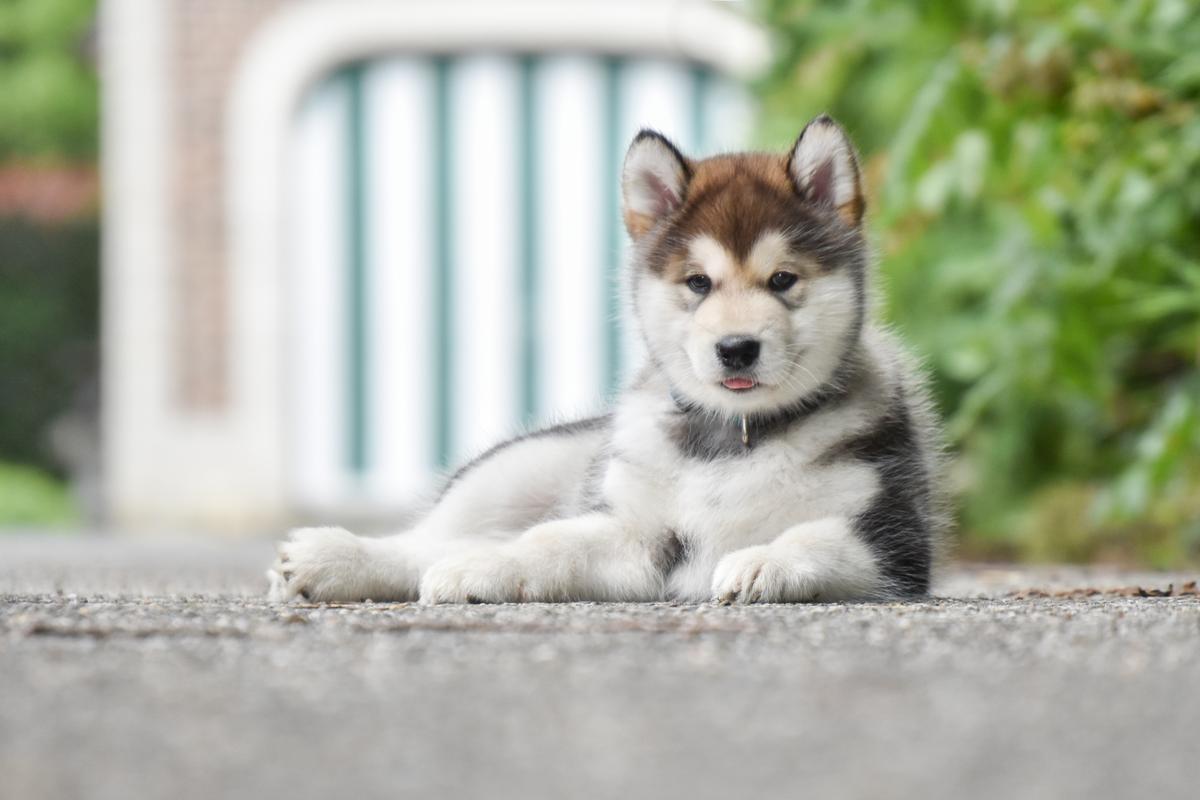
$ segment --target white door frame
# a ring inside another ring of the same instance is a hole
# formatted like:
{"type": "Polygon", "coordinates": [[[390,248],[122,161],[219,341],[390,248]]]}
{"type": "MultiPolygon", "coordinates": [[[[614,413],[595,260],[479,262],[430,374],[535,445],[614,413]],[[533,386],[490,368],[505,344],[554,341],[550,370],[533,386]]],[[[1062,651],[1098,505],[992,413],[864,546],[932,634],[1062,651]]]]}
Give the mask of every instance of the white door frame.
{"type": "Polygon", "coordinates": [[[245,507],[263,509],[263,516],[283,516],[288,509],[287,478],[284,317],[286,149],[294,113],[308,86],[341,64],[397,51],[460,52],[491,48],[532,51],[567,50],[616,54],[647,54],[692,59],[741,78],[759,73],[770,59],[767,39],[759,28],[726,6],[698,0],[520,0],[509,2],[458,0],[343,0],[290,4],[276,13],[252,38],[236,72],[227,114],[225,175],[232,312],[229,331],[230,399],[222,431],[209,430],[206,447],[226,452],[226,494],[232,502],[240,489],[245,507]]]}

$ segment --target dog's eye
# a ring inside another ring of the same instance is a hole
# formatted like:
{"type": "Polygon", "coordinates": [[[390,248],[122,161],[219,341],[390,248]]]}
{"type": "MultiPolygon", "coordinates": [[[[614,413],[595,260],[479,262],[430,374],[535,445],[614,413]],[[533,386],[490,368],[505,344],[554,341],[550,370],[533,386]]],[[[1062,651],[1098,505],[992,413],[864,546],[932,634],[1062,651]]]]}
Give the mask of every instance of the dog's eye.
{"type": "Polygon", "coordinates": [[[767,283],[772,291],[781,292],[788,290],[797,282],[798,278],[797,274],[781,271],[773,274],[767,283]]]}
{"type": "Polygon", "coordinates": [[[711,280],[707,276],[698,274],[687,277],[686,284],[690,290],[697,294],[704,295],[710,291],[711,287],[711,280]]]}

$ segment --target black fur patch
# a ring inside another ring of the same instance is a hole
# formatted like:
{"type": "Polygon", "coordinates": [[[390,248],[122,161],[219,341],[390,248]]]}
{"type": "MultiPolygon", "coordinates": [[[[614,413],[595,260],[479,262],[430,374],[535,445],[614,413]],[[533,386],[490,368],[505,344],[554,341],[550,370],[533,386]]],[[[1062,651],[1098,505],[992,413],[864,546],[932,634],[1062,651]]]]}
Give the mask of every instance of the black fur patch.
{"type": "Polygon", "coordinates": [[[834,379],[794,404],[764,413],[748,415],[746,421],[748,441],[744,441],[740,419],[734,419],[709,411],[673,392],[672,397],[677,409],[667,433],[680,452],[687,457],[708,461],[746,455],[765,440],[783,434],[796,422],[819,410],[845,399],[855,379],[857,359],[851,356],[845,358],[834,379]]]}
{"type": "Polygon", "coordinates": [[[669,531],[668,536],[661,549],[656,555],[655,563],[664,576],[672,572],[688,558],[688,545],[673,531],[669,531]]]}
{"type": "Polygon", "coordinates": [[[524,433],[495,445],[457,470],[444,485],[438,499],[438,503],[464,475],[489,459],[512,446],[527,440],[557,436],[568,436],[605,429],[611,425],[612,417],[610,413],[572,421],[524,433]]]}
{"type": "Polygon", "coordinates": [[[668,433],[678,450],[687,457],[708,461],[745,455],[751,450],[743,443],[741,429],[738,423],[705,411],[694,406],[679,404],[680,406],[672,419],[668,433]]]}
{"type": "Polygon", "coordinates": [[[871,465],[879,476],[880,489],[868,508],[854,520],[855,531],[867,544],[880,563],[883,574],[901,595],[918,596],[928,593],[933,559],[931,536],[932,496],[929,476],[911,419],[902,396],[896,398],[889,410],[870,431],[836,444],[821,459],[825,464],[849,458],[871,465]]]}

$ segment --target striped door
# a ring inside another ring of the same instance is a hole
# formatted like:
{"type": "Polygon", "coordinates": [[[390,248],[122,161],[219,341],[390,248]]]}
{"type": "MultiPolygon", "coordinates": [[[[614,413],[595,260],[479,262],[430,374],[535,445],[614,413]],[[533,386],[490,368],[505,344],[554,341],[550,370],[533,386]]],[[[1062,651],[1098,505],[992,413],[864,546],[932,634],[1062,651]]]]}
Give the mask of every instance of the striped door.
{"type": "Polygon", "coordinates": [[[659,128],[691,154],[738,148],[745,140],[752,109],[742,88],[702,66],[651,58],[480,55],[455,57],[396,57],[350,66],[315,86],[299,111],[290,148],[288,303],[289,440],[293,498],[300,509],[398,508],[431,485],[440,471],[527,426],[597,410],[638,358],[637,346],[618,326],[617,275],[626,243],[619,215],[618,174],[625,147],[639,127],[659,128]]]}

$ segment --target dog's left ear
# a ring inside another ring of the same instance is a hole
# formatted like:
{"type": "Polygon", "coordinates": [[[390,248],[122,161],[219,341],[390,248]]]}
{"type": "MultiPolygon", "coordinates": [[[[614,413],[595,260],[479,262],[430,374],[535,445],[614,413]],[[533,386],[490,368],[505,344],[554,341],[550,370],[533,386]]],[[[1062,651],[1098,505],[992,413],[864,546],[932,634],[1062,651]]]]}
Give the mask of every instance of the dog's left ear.
{"type": "Polygon", "coordinates": [[[683,203],[691,173],[689,162],[666,137],[653,130],[643,129],[635,137],[626,154],[621,177],[624,221],[631,238],[636,240],[650,229],[661,219],[677,210],[683,203]]]}
{"type": "Polygon", "coordinates": [[[854,227],[860,226],[865,208],[857,159],[853,146],[845,132],[832,118],[824,114],[814,119],[805,127],[792,149],[787,162],[788,171],[799,194],[810,203],[831,207],[847,225],[854,227]]]}

